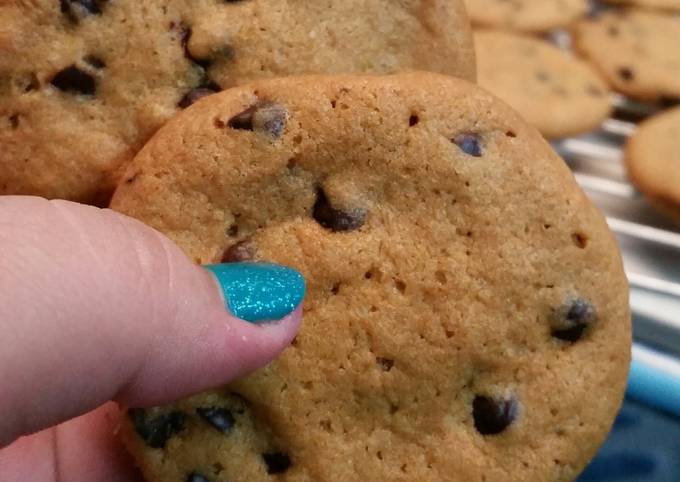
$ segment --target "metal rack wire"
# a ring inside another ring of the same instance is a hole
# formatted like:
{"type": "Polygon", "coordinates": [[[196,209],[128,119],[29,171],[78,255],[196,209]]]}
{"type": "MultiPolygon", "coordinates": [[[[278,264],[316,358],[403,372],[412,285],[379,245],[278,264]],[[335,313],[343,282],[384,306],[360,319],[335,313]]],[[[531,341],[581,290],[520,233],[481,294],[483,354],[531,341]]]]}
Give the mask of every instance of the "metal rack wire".
{"type": "MultiPolygon", "coordinates": [[[[662,104],[641,104],[615,94],[613,98],[614,114],[596,131],[580,137],[554,142],[554,146],[572,169],[576,180],[593,201],[605,213],[609,226],[616,235],[622,250],[626,271],[631,287],[631,306],[634,318],[634,335],[636,343],[632,355],[645,352],[645,360],[655,357],[663,366],[676,366],[680,355],[680,226],[658,213],[627,179],[623,159],[623,147],[627,138],[635,132],[638,122],[667,106],[662,104]]],[[[680,377],[680,370],[675,374],[680,377]]]]}

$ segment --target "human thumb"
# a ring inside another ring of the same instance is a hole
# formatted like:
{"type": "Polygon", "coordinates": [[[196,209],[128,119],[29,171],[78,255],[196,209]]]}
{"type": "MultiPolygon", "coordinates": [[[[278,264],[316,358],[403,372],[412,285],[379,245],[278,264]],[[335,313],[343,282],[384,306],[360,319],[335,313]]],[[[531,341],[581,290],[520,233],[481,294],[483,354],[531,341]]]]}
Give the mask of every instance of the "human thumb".
{"type": "Polygon", "coordinates": [[[40,198],[8,196],[0,198],[0,378],[0,448],[24,434],[31,433],[87,412],[112,399],[133,407],[157,404],[228,382],[267,363],[289,344],[298,328],[305,287],[301,275],[287,267],[251,263],[205,268],[193,264],[169,239],[139,222],[118,213],[64,201],[48,201],[40,198]]]}

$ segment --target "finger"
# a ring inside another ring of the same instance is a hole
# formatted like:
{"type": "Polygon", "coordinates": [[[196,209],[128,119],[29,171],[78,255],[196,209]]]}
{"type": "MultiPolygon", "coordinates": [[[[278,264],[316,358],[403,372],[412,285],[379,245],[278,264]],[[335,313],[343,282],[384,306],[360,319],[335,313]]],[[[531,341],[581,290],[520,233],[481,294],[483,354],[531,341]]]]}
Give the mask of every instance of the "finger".
{"type": "Polygon", "coordinates": [[[120,413],[115,403],[108,403],[94,411],[60,425],[20,439],[8,447],[0,450],[0,472],[3,482],[20,482],[31,481],[52,482],[62,481],[77,482],[105,481],[110,482],[141,482],[143,479],[132,460],[113,436],[119,424],[120,413]]]}
{"type": "Polygon", "coordinates": [[[111,211],[65,202],[23,197],[4,197],[0,199],[0,328],[4,346],[0,353],[0,413],[0,447],[21,435],[34,432],[91,410],[112,399],[137,407],[160,403],[206,388],[223,384],[270,361],[293,339],[300,320],[300,306],[305,284],[296,272],[278,267],[249,267],[207,270],[192,264],[170,240],[139,222],[111,211]],[[250,321],[260,321],[269,313],[282,318],[278,322],[253,324],[236,318],[225,309],[225,294],[231,307],[250,321]]]}

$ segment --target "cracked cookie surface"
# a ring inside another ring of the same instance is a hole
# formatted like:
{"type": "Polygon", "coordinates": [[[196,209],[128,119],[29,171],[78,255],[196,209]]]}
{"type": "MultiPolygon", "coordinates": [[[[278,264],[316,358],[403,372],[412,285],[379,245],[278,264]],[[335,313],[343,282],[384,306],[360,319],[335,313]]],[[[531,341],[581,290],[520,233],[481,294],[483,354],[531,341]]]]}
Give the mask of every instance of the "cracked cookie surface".
{"type": "Polygon", "coordinates": [[[112,207],[164,232],[198,263],[269,260],[298,268],[309,283],[302,327],[294,343],[269,365],[228,386],[161,407],[132,412],[122,436],[149,481],[442,481],[572,481],[605,438],[622,398],[630,355],[630,325],[626,284],[616,244],[604,221],[577,186],[568,168],[537,132],[501,101],[467,82],[433,74],[417,73],[383,77],[305,77],[256,82],[198,102],[161,128],[136,157],[113,198],[112,207]]]}
{"type": "Polygon", "coordinates": [[[201,97],[250,80],[305,73],[385,73],[417,69],[437,71],[470,79],[474,79],[474,56],[468,23],[461,1],[425,0],[356,0],[341,2],[311,2],[300,0],[155,0],[142,2],[129,0],[25,0],[2,2],[0,10],[0,194],[33,194],[105,205],[125,165],[160,125],[201,97]]]}

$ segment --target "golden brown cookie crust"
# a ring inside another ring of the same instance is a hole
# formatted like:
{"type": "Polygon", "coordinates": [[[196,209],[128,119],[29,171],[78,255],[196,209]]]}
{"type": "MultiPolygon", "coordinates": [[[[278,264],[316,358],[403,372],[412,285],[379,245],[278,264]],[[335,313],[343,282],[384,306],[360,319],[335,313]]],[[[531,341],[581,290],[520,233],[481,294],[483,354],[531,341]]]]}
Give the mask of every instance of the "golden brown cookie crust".
{"type": "Polygon", "coordinates": [[[202,95],[255,79],[306,73],[383,73],[421,69],[474,79],[474,56],[470,31],[462,0],[355,0],[329,3],[298,0],[244,0],[240,1],[194,0],[147,1],[117,0],[37,0],[29,2],[2,2],[0,10],[0,194],[31,194],[89,202],[106,203],[119,177],[120,170],[167,119],[202,95]]]}
{"type": "Polygon", "coordinates": [[[567,26],[587,12],[588,8],[588,0],[515,0],[511,1],[503,0],[464,0],[473,24],[483,27],[495,28],[527,32],[543,32],[567,26]]]}
{"type": "Polygon", "coordinates": [[[526,480],[573,480],[605,438],[621,401],[630,357],[630,326],[627,285],[615,241],[603,218],[577,186],[568,168],[538,133],[502,102],[467,82],[435,74],[415,73],[386,77],[305,77],[256,82],[198,102],[160,129],[136,157],[113,198],[112,208],[137,218],[167,234],[197,263],[218,263],[235,243],[249,243],[254,259],[274,261],[300,269],[308,283],[302,328],[292,346],[265,368],[224,388],[148,412],[134,412],[135,426],[126,423],[124,439],[150,482],[184,482],[193,473],[212,481],[269,481],[272,459],[282,481],[425,480],[526,480]],[[212,428],[197,410],[213,407],[231,411],[235,422],[227,434],[212,428]],[[184,426],[149,447],[149,424],[182,418],[184,426]]]}
{"type": "Polygon", "coordinates": [[[640,125],[634,135],[630,137],[627,143],[625,153],[626,164],[629,176],[636,186],[657,206],[663,211],[680,221],[680,106],[650,118],[640,125]]]}
{"type": "Polygon", "coordinates": [[[680,36],[680,18],[656,12],[632,9],[628,10],[606,12],[595,19],[584,20],[574,27],[574,47],[581,54],[597,69],[614,89],[631,97],[642,100],[657,100],[661,98],[680,98],[680,51],[677,47],[680,36]]]}
{"type": "Polygon", "coordinates": [[[482,30],[475,32],[474,37],[477,54],[478,80],[479,84],[511,105],[547,138],[560,138],[584,133],[597,127],[607,118],[611,110],[608,87],[599,76],[589,65],[547,42],[536,38],[507,32],[482,30]]]}

